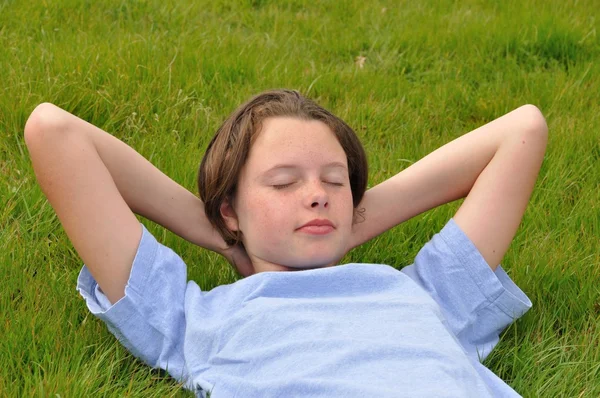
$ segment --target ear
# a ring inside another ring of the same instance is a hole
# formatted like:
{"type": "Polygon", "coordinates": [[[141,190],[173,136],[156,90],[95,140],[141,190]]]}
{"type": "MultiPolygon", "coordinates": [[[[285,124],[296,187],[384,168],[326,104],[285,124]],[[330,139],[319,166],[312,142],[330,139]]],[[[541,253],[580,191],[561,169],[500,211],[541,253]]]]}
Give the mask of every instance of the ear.
{"type": "Polygon", "coordinates": [[[234,231],[239,230],[239,226],[236,212],[230,202],[229,199],[225,199],[220,207],[220,213],[225,222],[226,225],[229,230],[234,231]]]}

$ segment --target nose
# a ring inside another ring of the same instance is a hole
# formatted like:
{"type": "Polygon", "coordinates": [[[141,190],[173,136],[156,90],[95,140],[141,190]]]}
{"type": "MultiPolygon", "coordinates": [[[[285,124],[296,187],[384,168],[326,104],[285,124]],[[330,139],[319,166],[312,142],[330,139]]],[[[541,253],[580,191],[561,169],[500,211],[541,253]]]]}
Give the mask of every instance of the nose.
{"type": "Polygon", "coordinates": [[[305,199],[307,204],[312,208],[328,208],[329,204],[328,203],[328,194],[324,186],[324,183],[318,181],[309,185],[308,192],[305,199]]]}

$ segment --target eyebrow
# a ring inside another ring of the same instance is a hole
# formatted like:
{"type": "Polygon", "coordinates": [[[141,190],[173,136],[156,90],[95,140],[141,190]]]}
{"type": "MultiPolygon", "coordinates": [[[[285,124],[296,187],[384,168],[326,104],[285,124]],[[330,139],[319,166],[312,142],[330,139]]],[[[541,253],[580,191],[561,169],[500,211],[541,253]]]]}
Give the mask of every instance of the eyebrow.
{"type": "MultiPolygon", "coordinates": [[[[260,175],[264,175],[263,176],[271,173],[277,170],[286,169],[291,169],[291,170],[300,168],[301,167],[293,164],[277,164],[260,175]]],[[[347,167],[344,163],[335,161],[331,162],[324,165],[323,168],[342,168],[346,170],[348,168],[347,167]]]]}

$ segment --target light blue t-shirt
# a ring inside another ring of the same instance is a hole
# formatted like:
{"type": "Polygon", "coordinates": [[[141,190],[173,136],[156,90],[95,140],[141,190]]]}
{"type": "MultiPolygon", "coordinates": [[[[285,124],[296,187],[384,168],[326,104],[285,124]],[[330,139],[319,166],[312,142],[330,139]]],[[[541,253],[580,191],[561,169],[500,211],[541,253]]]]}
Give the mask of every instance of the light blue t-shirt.
{"type": "Polygon", "coordinates": [[[451,218],[446,225],[419,251],[414,262],[400,271],[388,265],[355,263],[326,268],[291,272],[264,272],[203,292],[195,282],[187,280],[186,264],[174,251],[163,245],[140,223],[143,232],[123,298],[112,306],[84,265],[79,275],[77,288],[93,314],[106,322],[108,328],[131,353],[152,367],[163,369],[202,398],[211,391],[211,398],[268,397],[507,397],[519,395],[481,363],[499,341],[499,334],[533,305],[499,265],[494,273],[474,245],[451,218]]]}

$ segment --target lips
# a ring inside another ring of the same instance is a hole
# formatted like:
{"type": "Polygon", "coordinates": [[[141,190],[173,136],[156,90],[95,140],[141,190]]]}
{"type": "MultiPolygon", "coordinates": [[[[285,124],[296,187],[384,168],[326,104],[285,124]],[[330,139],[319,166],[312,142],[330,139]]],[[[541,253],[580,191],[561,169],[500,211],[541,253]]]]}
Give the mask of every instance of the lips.
{"type": "Polygon", "coordinates": [[[330,220],[326,219],[314,219],[299,227],[301,228],[313,226],[318,227],[324,226],[328,226],[333,228],[333,224],[330,220]]]}
{"type": "Polygon", "coordinates": [[[311,235],[326,235],[333,231],[334,229],[333,223],[329,220],[325,219],[314,219],[305,224],[297,230],[311,235]]]}

